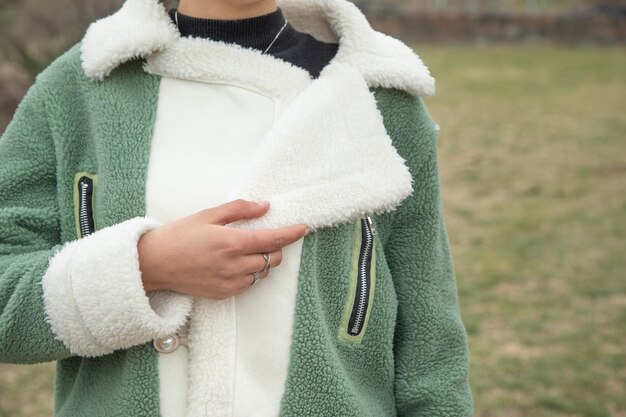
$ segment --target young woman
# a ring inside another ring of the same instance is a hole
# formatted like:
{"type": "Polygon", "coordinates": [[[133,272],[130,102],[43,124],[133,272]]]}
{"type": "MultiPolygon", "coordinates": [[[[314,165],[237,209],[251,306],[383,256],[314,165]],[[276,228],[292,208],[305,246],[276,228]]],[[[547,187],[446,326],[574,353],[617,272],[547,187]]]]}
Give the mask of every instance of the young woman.
{"type": "Polygon", "coordinates": [[[117,13],[93,23],[83,39],[38,76],[0,141],[0,360],[25,364],[57,359],[56,416],[468,416],[472,414],[466,335],[459,313],[452,261],[441,207],[436,147],[438,131],[419,98],[434,93],[434,82],[420,59],[402,42],[373,30],[356,6],[345,0],[181,0],[178,9],[168,11],[156,0],[127,0],[117,13]]]}

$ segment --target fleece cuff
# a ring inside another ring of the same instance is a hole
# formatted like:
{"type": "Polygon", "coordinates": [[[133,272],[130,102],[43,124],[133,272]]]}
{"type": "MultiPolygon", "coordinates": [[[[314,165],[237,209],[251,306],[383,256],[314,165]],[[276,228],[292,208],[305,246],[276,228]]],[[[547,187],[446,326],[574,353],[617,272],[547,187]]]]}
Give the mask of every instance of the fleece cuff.
{"type": "Polygon", "coordinates": [[[148,296],[144,290],[139,264],[137,242],[143,234],[159,226],[160,222],[149,218],[137,217],[115,225],[102,229],[84,238],[67,243],[51,260],[42,282],[47,319],[57,338],[65,344],[72,353],[81,356],[99,356],[147,342],[153,339],[171,334],[184,324],[191,309],[192,297],[173,292],[161,291],[153,292],[148,296]]]}

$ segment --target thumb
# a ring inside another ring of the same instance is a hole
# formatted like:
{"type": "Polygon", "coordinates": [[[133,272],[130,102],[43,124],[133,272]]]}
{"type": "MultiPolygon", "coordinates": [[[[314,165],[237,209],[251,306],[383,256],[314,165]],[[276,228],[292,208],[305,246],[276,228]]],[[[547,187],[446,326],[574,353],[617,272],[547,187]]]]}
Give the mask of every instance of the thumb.
{"type": "Polygon", "coordinates": [[[265,214],[269,208],[269,201],[255,202],[241,199],[237,199],[205,211],[205,219],[208,223],[225,225],[239,220],[256,218],[265,214]]]}

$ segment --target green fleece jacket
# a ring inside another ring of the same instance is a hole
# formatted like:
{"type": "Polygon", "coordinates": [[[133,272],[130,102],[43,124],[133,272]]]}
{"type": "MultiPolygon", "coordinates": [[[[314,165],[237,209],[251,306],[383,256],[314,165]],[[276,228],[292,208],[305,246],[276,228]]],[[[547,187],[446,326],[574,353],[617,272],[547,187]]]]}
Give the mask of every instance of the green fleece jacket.
{"type": "MultiPolygon", "coordinates": [[[[338,172],[335,184],[309,184],[309,176],[298,183],[297,203],[305,206],[269,223],[249,224],[250,228],[306,223],[315,230],[304,238],[299,272],[288,371],[280,407],[280,416],[472,416],[473,403],[468,381],[469,361],[466,334],[459,311],[454,271],[442,209],[437,157],[437,129],[419,96],[432,93],[422,77],[414,77],[419,59],[405,65],[397,60],[387,64],[394,47],[403,58],[410,52],[396,40],[379,34],[371,60],[359,60],[346,45],[321,76],[295,95],[294,109],[283,126],[286,135],[325,119],[332,129],[322,129],[332,142],[348,138],[381,146],[372,153],[357,145],[346,158],[362,158],[362,172],[338,172]],[[375,165],[390,154],[390,164],[375,165]],[[305,207],[316,208],[313,216],[305,207]]],[[[174,331],[190,317],[188,301],[170,293],[172,309],[158,310],[142,291],[135,243],[141,234],[157,225],[146,218],[145,186],[161,79],[177,75],[159,66],[159,58],[177,38],[158,40],[107,58],[107,45],[96,44],[97,28],[39,75],[0,140],[0,361],[14,363],[58,361],[55,394],[57,416],[160,416],[158,356],[151,341],[174,331]],[[136,269],[100,273],[117,262],[136,269]],[[80,194],[85,177],[89,182],[89,194],[80,194]]],[[[278,2],[292,23],[316,10],[319,15],[335,13],[362,28],[356,9],[342,0],[289,1],[278,2]]],[[[339,41],[350,39],[351,33],[330,25],[339,41]]],[[[127,0],[127,4],[161,8],[150,0],[127,0]]],[[[106,22],[110,26],[127,18],[123,10],[106,22]]],[[[188,415],[228,415],[221,412],[191,410],[188,415]]],[[[157,9],[162,23],[173,31],[164,10],[157,9]]],[[[290,191],[264,196],[278,202],[290,191]]],[[[298,29],[316,32],[302,20],[298,29]]]]}

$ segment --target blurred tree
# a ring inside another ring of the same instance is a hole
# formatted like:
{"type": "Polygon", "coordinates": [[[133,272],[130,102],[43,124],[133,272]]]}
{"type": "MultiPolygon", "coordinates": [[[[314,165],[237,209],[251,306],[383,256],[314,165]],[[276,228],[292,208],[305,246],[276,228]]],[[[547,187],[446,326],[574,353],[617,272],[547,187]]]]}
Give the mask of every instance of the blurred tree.
{"type": "MultiPolygon", "coordinates": [[[[10,119],[17,104],[36,75],[44,69],[49,63],[72,45],[81,39],[89,24],[97,19],[111,14],[123,4],[124,0],[58,0],[51,2],[40,0],[26,0],[18,1],[0,0],[0,132],[2,132],[10,119]]],[[[163,2],[168,8],[175,7],[177,0],[164,0],[163,2]]]]}
{"type": "Polygon", "coordinates": [[[587,3],[593,5],[608,7],[626,7],[626,0],[587,0],[587,3]]]}
{"type": "Polygon", "coordinates": [[[49,62],[72,44],[79,40],[90,22],[98,18],[111,13],[120,6],[123,0],[57,0],[53,2],[47,2],[39,0],[23,0],[19,2],[9,2],[5,0],[1,0],[2,4],[0,14],[1,23],[0,30],[0,57],[3,62],[11,62],[19,67],[31,76],[41,71],[49,62]]]}
{"type": "Polygon", "coordinates": [[[626,0],[586,0],[586,2],[594,11],[603,13],[620,14],[626,14],[626,0]]]}
{"type": "MultiPolygon", "coordinates": [[[[81,38],[90,22],[112,13],[120,7],[125,0],[57,0],[53,2],[42,0],[0,0],[0,133],[4,128],[6,123],[13,113],[15,106],[35,76],[52,60],[81,38]]],[[[582,5],[597,13],[626,16],[626,0],[351,0],[367,12],[379,12],[415,9],[439,9],[480,11],[504,11],[563,12],[582,5]]],[[[179,0],[161,0],[168,9],[177,6],[179,0]]]]}

